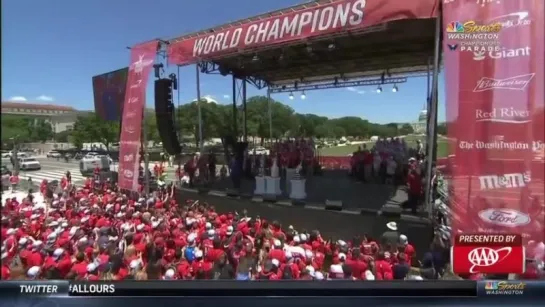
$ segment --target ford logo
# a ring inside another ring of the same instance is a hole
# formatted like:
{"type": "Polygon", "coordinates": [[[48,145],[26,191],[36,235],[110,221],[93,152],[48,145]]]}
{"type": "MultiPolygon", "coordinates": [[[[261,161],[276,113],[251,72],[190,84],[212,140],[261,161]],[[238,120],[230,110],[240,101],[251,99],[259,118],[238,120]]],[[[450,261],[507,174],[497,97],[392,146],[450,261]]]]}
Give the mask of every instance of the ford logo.
{"type": "Polygon", "coordinates": [[[503,209],[498,209],[491,208],[491,209],[482,210],[478,214],[481,219],[485,222],[496,225],[500,226],[511,227],[517,227],[529,224],[531,220],[529,215],[513,209],[501,208],[503,209]]]}

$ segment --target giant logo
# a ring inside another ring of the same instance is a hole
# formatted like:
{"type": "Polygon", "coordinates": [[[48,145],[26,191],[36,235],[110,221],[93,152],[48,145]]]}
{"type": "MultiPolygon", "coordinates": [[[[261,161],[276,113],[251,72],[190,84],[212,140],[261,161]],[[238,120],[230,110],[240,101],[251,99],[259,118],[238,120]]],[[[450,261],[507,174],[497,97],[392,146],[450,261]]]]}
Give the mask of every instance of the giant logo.
{"type": "Polygon", "coordinates": [[[474,51],[474,55],[473,59],[477,61],[481,61],[487,58],[496,59],[506,59],[519,57],[530,56],[531,48],[528,46],[520,48],[514,49],[503,48],[503,49],[499,51],[489,51],[487,52],[483,50],[474,51]]]}

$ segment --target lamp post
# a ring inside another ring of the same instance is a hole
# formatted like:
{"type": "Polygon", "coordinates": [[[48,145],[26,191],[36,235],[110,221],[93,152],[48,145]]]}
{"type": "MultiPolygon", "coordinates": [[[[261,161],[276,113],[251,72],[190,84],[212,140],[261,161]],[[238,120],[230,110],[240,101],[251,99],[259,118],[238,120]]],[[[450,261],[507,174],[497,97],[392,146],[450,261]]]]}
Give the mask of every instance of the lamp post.
{"type": "Polygon", "coordinates": [[[19,165],[17,148],[17,144],[16,142],[19,137],[19,135],[17,135],[8,139],[12,141],[12,143],[13,147],[11,156],[13,160],[14,175],[18,175],[19,173],[19,165]]]}

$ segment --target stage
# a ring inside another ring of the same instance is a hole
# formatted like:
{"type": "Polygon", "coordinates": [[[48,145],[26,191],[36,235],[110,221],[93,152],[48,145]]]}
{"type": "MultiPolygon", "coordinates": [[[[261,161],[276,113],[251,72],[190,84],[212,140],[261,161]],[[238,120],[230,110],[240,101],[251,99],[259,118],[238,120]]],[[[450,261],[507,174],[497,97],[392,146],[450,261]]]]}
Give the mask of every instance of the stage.
{"type": "MultiPolygon", "coordinates": [[[[306,187],[307,197],[305,201],[308,204],[314,206],[325,206],[326,201],[342,201],[344,209],[359,211],[378,212],[385,204],[393,204],[398,205],[407,200],[407,194],[404,187],[396,187],[389,185],[374,183],[365,183],[357,182],[348,176],[346,170],[327,170],[320,176],[307,177],[306,187]]],[[[228,178],[209,184],[209,189],[224,192],[233,187],[231,180],[228,178]]],[[[241,189],[241,194],[248,196],[253,194],[255,187],[255,180],[243,179],[241,189]]],[[[284,177],[281,180],[281,186],[283,193],[280,200],[284,199],[289,200],[284,177]]]]}

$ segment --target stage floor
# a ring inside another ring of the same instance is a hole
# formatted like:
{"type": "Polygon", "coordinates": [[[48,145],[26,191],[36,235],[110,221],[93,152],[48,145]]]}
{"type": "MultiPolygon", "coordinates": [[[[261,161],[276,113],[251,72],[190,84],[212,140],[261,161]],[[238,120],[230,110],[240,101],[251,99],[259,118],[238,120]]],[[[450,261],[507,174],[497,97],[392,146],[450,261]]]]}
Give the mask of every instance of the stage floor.
{"type": "MultiPolygon", "coordinates": [[[[380,210],[386,204],[400,204],[407,200],[407,194],[405,188],[382,184],[357,182],[350,178],[345,170],[337,171],[325,171],[323,175],[307,178],[306,187],[307,197],[306,202],[316,206],[324,206],[326,200],[333,201],[342,201],[344,209],[359,209],[380,210]]],[[[210,184],[210,189],[224,191],[233,187],[232,183],[230,179],[222,180],[210,184]]],[[[255,187],[255,180],[244,179],[242,183],[241,192],[245,194],[253,194],[255,187]]],[[[288,194],[285,188],[285,180],[281,179],[281,186],[283,193],[283,198],[288,199],[288,194]]]]}

